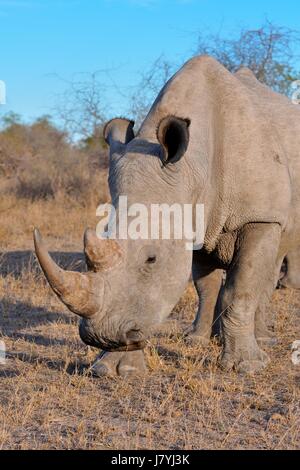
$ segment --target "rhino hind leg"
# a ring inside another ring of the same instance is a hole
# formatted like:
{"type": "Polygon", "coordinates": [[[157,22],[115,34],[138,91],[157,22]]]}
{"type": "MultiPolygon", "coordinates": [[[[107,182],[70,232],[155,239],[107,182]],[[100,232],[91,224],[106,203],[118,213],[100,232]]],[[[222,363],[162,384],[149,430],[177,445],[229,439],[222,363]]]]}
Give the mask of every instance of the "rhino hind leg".
{"type": "Polygon", "coordinates": [[[125,377],[131,375],[142,375],[147,371],[146,366],[143,349],[138,351],[124,352],[109,352],[103,351],[100,353],[91,367],[91,372],[94,377],[107,377],[120,376],[125,377]]]}
{"type": "Polygon", "coordinates": [[[194,282],[199,298],[199,307],[193,324],[184,332],[185,336],[185,342],[190,345],[200,346],[205,346],[209,344],[212,334],[216,336],[219,323],[218,312],[218,298],[222,281],[222,270],[215,270],[197,276],[194,282]]]}
{"type": "Polygon", "coordinates": [[[286,272],[283,277],[279,281],[279,287],[298,289],[300,289],[300,246],[287,254],[286,259],[286,272]]]}

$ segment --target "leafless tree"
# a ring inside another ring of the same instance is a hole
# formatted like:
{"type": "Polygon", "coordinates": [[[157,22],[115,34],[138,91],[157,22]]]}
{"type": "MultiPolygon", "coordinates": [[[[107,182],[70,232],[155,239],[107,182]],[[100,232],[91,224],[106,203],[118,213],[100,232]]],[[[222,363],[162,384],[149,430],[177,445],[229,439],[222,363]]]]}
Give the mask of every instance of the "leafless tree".
{"type": "MultiPolygon", "coordinates": [[[[86,146],[96,155],[103,143],[101,139],[103,125],[107,118],[107,110],[111,109],[106,100],[107,84],[107,77],[113,86],[115,96],[119,95],[122,101],[129,98],[128,115],[136,120],[137,126],[141,124],[158,92],[183,61],[175,64],[168,60],[164,55],[160,55],[141,75],[137,85],[132,87],[130,91],[119,88],[113,83],[108,71],[102,71],[91,74],[80,75],[81,78],[68,82],[66,92],[61,96],[57,107],[58,115],[65,129],[74,140],[86,146]]],[[[242,66],[248,66],[260,81],[271,87],[276,91],[289,95],[293,91],[291,87],[292,82],[300,78],[300,74],[296,69],[296,50],[300,43],[300,36],[298,32],[272,23],[266,20],[259,29],[242,29],[236,37],[226,38],[216,35],[199,34],[194,54],[208,54],[215,57],[229,70],[234,72],[242,66]]]]}
{"type": "MultiPolygon", "coordinates": [[[[273,24],[267,20],[259,29],[242,29],[236,38],[224,38],[217,34],[207,35],[199,34],[194,55],[205,54],[213,56],[232,72],[236,71],[242,66],[249,67],[254,73],[258,80],[279,92],[289,95],[292,91],[291,83],[300,78],[300,73],[296,70],[295,65],[297,58],[296,50],[300,43],[300,36],[299,32],[273,24]]],[[[130,105],[130,113],[136,120],[140,124],[146,115],[155,97],[165,83],[180,64],[174,64],[167,60],[165,56],[160,55],[146,71],[141,74],[141,79],[132,95],[130,105]]]]}
{"type": "Polygon", "coordinates": [[[170,62],[162,54],[154,61],[146,71],[141,73],[141,77],[130,98],[129,114],[135,119],[137,125],[141,124],[141,123],[149,110],[155,96],[170,77],[174,71],[175,65],[170,62]]]}
{"type": "Polygon", "coordinates": [[[103,82],[103,71],[87,74],[79,74],[79,78],[66,82],[66,88],[63,94],[59,95],[53,112],[60,123],[63,130],[68,135],[70,143],[81,149],[88,158],[90,165],[96,168],[106,168],[108,164],[108,158],[105,143],[102,136],[103,125],[107,120],[107,111],[109,108],[107,104],[106,97],[107,86],[103,82]]]}
{"type": "Polygon", "coordinates": [[[79,78],[66,82],[67,85],[64,93],[58,97],[58,102],[54,110],[55,115],[57,116],[63,127],[73,141],[79,141],[99,136],[103,125],[106,120],[106,116],[105,109],[107,109],[105,100],[106,86],[99,80],[98,71],[90,74],[81,74],[79,78]]]}
{"type": "Polygon", "coordinates": [[[300,43],[300,33],[291,29],[273,24],[267,20],[259,29],[242,29],[237,38],[232,39],[224,38],[219,35],[199,35],[195,54],[208,54],[214,57],[218,60],[229,70],[234,72],[242,66],[246,66],[252,70],[258,80],[281,93],[290,94],[292,82],[300,78],[300,74],[295,67],[295,63],[298,57],[296,51],[300,43]]]}

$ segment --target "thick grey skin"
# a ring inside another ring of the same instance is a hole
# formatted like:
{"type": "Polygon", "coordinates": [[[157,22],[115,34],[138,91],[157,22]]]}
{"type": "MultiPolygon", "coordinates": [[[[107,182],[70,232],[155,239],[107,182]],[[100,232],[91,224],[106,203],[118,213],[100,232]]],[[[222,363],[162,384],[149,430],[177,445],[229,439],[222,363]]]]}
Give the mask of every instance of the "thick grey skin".
{"type": "MultiPolygon", "coordinates": [[[[210,337],[212,320],[221,283],[221,270],[225,269],[227,273],[222,299],[224,349],[220,363],[224,369],[235,368],[240,371],[253,372],[265,366],[269,359],[259,346],[269,339],[270,335],[265,325],[264,310],[277,283],[281,263],[285,255],[300,244],[299,205],[300,187],[300,110],[286,98],[274,93],[256,80],[250,71],[243,69],[233,76],[214,60],[208,57],[197,57],[188,62],[162,90],[135,139],[128,144],[123,159],[127,159],[135,176],[131,178],[131,187],[122,185],[122,190],[127,194],[136,193],[141,200],[140,188],[147,186],[148,201],[154,202],[154,195],[164,183],[158,179],[159,171],[145,155],[150,145],[157,142],[155,131],[161,119],[168,114],[191,118],[189,146],[184,156],[177,164],[174,180],[163,201],[171,203],[179,199],[173,187],[179,184],[187,202],[205,204],[206,230],[204,248],[193,255],[193,268],[196,288],[201,297],[200,306],[190,336],[194,340],[206,343],[210,337]]],[[[121,182],[128,177],[128,171],[120,166],[114,170],[121,182]]],[[[112,192],[116,194],[122,192],[115,187],[112,192]]],[[[176,258],[176,253],[171,253],[168,258],[176,258]]],[[[114,148],[111,152],[111,159],[115,158],[114,148]]],[[[184,266],[190,261],[182,260],[184,266]]]]}
{"type": "MultiPolygon", "coordinates": [[[[223,282],[224,273],[221,269],[216,269],[212,272],[205,273],[205,259],[198,266],[200,273],[197,272],[197,267],[194,266],[194,271],[193,276],[196,289],[199,295],[199,307],[194,321],[190,328],[185,332],[186,336],[186,341],[190,344],[201,345],[206,346],[212,337],[222,335],[220,330],[222,315],[221,301],[224,289],[223,282]]],[[[261,346],[266,345],[273,345],[276,341],[274,333],[267,328],[266,321],[266,310],[272,294],[277,286],[285,288],[300,289],[300,249],[296,248],[287,254],[285,258],[287,263],[287,270],[284,276],[279,279],[279,277],[282,263],[280,257],[275,271],[274,282],[269,292],[266,292],[265,298],[261,300],[255,315],[255,336],[257,341],[261,346]]],[[[194,261],[193,265],[197,264],[194,261]]]]}
{"type": "MultiPolygon", "coordinates": [[[[202,277],[198,275],[194,276],[194,283],[200,298],[199,303],[199,308],[195,319],[187,338],[189,343],[206,345],[214,331],[214,324],[221,318],[222,314],[221,304],[216,305],[216,292],[218,292],[217,297],[223,296],[220,287],[222,275],[220,270],[215,269],[211,275],[202,277]],[[201,302],[201,293],[204,298],[201,302]]],[[[274,281],[270,288],[266,290],[257,308],[255,316],[255,336],[258,343],[262,346],[266,344],[272,345],[276,341],[272,332],[268,330],[266,324],[265,311],[274,290],[278,284],[279,275],[283,259],[282,253],[279,253],[276,263],[274,281]]],[[[285,257],[287,261],[287,271],[284,277],[279,280],[279,286],[300,289],[300,247],[296,247],[287,253],[285,257]]],[[[257,81],[252,72],[246,68],[242,68],[234,75],[255,92],[264,94],[268,97],[274,99],[274,93],[257,81]]],[[[199,269],[205,271],[205,263],[200,263],[199,269]]],[[[219,333],[219,328],[217,327],[215,332],[219,333]]],[[[290,246],[295,246],[293,241],[290,246]]]]}
{"type": "MultiPolygon", "coordinates": [[[[227,274],[221,298],[223,351],[220,363],[223,368],[251,372],[261,369],[268,363],[268,357],[259,345],[268,335],[264,323],[264,310],[278,279],[279,267],[285,255],[300,245],[300,108],[256,81],[250,71],[243,69],[234,76],[213,58],[201,56],[188,61],[161,91],[136,136],[134,136],[131,123],[124,119],[113,120],[105,127],[105,137],[110,146],[110,166],[109,183],[113,203],[117,206],[120,194],[128,196],[128,205],[138,202],[149,206],[154,203],[205,204],[205,236],[203,249],[193,254],[185,248],[185,240],[117,240],[122,254],[118,263],[103,271],[90,275],[91,294],[97,301],[88,303],[89,309],[73,295],[59,297],[79,315],[81,307],[86,310],[80,328],[80,335],[86,343],[103,349],[122,351],[143,347],[143,340],[151,335],[151,327],[167,318],[182,294],[188,281],[192,263],[197,290],[204,293],[200,311],[192,329],[192,337],[207,338],[210,334],[208,330],[219,289],[220,271],[225,270],[227,274]],[[147,260],[156,255],[156,262],[149,264],[147,260]],[[176,138],[170,141],[170,128],[173,136],[174,127],[176,138]]],[[[111,362],[116,361],[111,352],[111,362]]],[[[59,296],[60,284],[56,287],[59,296]]]]}

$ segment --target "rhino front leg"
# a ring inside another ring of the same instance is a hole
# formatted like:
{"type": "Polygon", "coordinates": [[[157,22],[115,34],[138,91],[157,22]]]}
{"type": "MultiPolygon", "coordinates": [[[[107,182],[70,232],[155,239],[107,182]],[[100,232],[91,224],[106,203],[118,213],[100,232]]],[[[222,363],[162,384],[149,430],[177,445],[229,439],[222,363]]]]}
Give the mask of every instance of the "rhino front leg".
{"type": "Polygon", "coordinates": [[[222,308],[224,312],[222,318],[224,342],[224,347],[220,363],[222,367],[227,370],[233,368],[239,371],[252,373],[265,367],[269,361],[267,354],[259,348],[255,335],[255,314],[258,308],[260,299],[264,293],[274,281],[274,274],[281,233],[281,227],[277,224],[248,224],[240,233],[233,261],[228,272],[222,300],[222,308]]]}
{"type": "Polygon", "coordinates": [[[137,350],[139,351],[123,352],[110,352],[102,351],[97,357],[94,363],[92,364],[91,369],[92,374],[96,377],[104,377],[136,375],[144,374],[146,371],[146,367],[144,355],[144,350],[137,350]]]}
{"type": "Polygon", "coordinates": [[[191,327],[186,332],[186,340],[189,344],[202,345],[208,345],[212,332],[212,326],[214,322],[214,317],[217,306],[217,302],[222,282],[222,277],[223,271],[219,269],[213,269],[210,267],[206,267],[200,263],[193,267],[194,284],[199,297],[199,307],[194,321],[191,327]]]}

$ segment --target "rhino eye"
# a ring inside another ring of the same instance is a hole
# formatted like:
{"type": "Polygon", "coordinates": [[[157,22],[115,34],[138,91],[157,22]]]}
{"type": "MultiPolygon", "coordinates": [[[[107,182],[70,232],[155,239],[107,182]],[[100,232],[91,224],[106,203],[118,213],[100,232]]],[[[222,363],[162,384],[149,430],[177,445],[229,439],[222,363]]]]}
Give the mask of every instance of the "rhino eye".
{"type": "Polygon", "coordinates": [[[154,264],[156,261],[156,256],[149,256],[146,261],[147,264],[154,264]]]}

